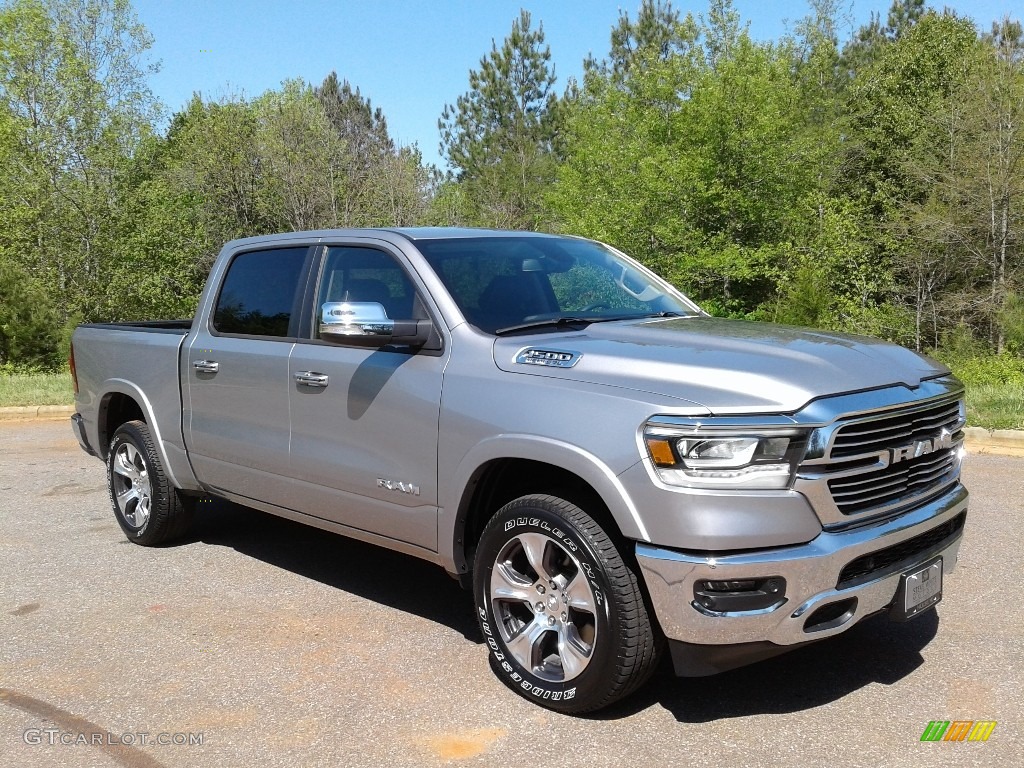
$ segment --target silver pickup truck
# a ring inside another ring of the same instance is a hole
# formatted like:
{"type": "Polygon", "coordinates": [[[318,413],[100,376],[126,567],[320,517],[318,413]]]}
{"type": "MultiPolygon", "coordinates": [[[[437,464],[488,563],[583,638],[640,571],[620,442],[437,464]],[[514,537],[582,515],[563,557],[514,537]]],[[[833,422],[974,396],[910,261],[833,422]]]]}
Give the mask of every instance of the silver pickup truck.
{"type": "Polygon", "coordinates": [[[481,630],[496,674],[517,693],[548,708],[574,713],[596,710],[628,695],[648,678],[667,649],[680,676],[709,675],[846,631],[867,616],[883,613],[900,622],[933,608],[956,561],[966,517],[967,493],[959,481],[965,416],[962,387],[945,368],[904,348],[867,338],[712,318],[660,278],[613,248],[585,239],[528,233],[448,229],[379,229],[295,233],[233,241],[222,248],[192,321],[83,325],[74,333],[72,355],[77,407],[73,428],[84,450],[105,460],[112,510],[129,540],[151,546],[185,534],[198,498],[215,496],[436,562],[473,591],[481,630]]]}

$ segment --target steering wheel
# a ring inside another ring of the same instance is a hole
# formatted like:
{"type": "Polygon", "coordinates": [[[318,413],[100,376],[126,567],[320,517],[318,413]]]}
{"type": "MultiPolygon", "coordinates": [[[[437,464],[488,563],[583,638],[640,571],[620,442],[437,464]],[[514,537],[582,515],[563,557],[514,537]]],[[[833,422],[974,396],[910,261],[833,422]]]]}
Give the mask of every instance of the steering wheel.
{"type": "Polygon", "coordinates": [[[611,309],[608,303],[604,301],[597,301],[588,304],[579,311],[585,312],[600,309],[611,309]]]}

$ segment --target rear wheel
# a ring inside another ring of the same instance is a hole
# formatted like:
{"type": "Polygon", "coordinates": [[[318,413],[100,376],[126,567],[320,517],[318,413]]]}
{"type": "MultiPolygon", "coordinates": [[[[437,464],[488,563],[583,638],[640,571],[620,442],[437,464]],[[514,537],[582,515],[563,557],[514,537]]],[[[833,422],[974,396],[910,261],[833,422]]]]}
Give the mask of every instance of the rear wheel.
{"type": "Polygon", "coordinates": [[[492,665],[499,677],[519,694],[543,706],[569,713],[581,713],[604,707],[631,693],[650,676],[657,662],[658,643],[634,572],[628,567],[611,537],[593,518],[573,503],[554,496],[531,494],[508,503],[489,522],[480,539],[474,570],[474,591],[481,628],[492,655],[492,665]]]}
{"type": "Polygon", "coordinates": [[[174,539],[184,534],[191,523],[194,500],[181,494],[167,479],[155,447],[147,424],[138,420],[125,423],[116,430],[110,444],[107,459],[107,477],[110,500],[118,523],[128,538],[137,544],[150,546],[174,539]]]}

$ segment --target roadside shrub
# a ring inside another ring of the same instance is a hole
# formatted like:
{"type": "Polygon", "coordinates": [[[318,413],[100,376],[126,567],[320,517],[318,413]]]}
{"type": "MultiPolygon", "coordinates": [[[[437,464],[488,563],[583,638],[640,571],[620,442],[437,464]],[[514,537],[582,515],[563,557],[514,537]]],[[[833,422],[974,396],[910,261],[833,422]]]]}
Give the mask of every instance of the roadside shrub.
{"type": "Polygon", "coordinates": [[[47,293],[23,269],[7,260],[0,258],[0,365],[28,370],[54,370],[63,365],[66,336],[66,328],[47,293]]]}
{"type": "Polygon", "coordinates": [[[1003,385],[1024,385],[1024,358],[1005,353],[1001,355],[989,355],[956,360],[943,360],[967,387],[993,387],[1003,385]]]}

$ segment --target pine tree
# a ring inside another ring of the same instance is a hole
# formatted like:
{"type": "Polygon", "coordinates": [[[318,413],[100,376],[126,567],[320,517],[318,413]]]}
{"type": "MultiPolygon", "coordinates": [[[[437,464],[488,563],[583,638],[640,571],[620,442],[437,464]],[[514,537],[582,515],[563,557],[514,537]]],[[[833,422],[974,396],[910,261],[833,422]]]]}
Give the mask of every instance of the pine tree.
{"type": "Polygon", "coordinates": [[[553,179],[555,150],[559,127],[559,103],[554,90],[555,74],[550,62],[550,49],[544,43],[543,26],[532,31],[530,13],[523,10],[500,48],[493,42],[491,51],[469,75],[470,90],[459,97],[455,105],[446,105],[439,123],[441,151],[453,169],[458,183],[465,186],[466,209],[463,216],[466,223],[514,228],[536,229],[543,224],[542,190],[553,179]]]}

